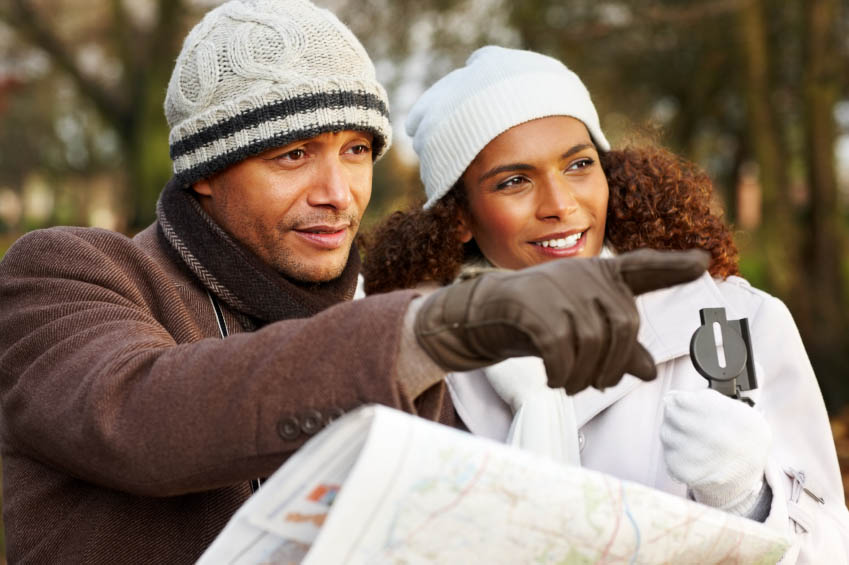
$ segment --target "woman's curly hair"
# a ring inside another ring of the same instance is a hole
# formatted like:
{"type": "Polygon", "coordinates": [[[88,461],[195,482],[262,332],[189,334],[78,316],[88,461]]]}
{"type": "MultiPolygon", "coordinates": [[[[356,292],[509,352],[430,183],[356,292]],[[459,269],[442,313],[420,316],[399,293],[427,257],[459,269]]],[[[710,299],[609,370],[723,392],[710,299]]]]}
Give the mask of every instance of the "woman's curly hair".
{"type": "MultiPolygon", "coordinates": [[[[662,148],[650,146],[600,153],[600,160],[608,181],[609,193],[605,238],[618,253],[644,248],[671,250],[699,248],[707,250],[711,256],[709,270],[712,276],[722,278],[738,274],[738,253],[729,228],[712,208],[712,184],[708,176],[693,164],[662,148]]],[[[413,287],[429,281],[444,285],[455,279],[464,263],[482,256],[474,241],[463,245],[459,238],[459,213],[468,210],[465,190],[460,181],[427,212],[417,203],[407,211],[394,213],[363,238],[361,245],[365,252],[363,271],[366,293],[371,294],[413,287]]]]}

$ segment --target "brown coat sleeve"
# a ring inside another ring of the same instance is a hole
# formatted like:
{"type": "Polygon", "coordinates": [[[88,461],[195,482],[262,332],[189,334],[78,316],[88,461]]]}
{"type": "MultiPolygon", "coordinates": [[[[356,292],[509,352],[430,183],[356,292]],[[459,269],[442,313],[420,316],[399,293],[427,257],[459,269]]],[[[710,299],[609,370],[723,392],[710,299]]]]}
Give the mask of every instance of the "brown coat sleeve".
{"type": "Polygon", "coordinates": [[[402,393],[393,377],[402,317],[415,292],[398,292],[335,306],[312,318],[274,323],[254,333],[233,335],[224,340],[203,338],[169,278],[148,256],[125,237],[101,230],[51,229],[26,235],[8,253],[0,265],[0,395],[5,440],[30,457],[85,480],[135,494],[161,496],[206,490],[271,473],[310,436],[305,432],[294,437],[284,432],[316,415],[321,420],[366,403],[381,403],[434,419],[450,419],[454,411],[441,383],[414,401],[402,393]]]}

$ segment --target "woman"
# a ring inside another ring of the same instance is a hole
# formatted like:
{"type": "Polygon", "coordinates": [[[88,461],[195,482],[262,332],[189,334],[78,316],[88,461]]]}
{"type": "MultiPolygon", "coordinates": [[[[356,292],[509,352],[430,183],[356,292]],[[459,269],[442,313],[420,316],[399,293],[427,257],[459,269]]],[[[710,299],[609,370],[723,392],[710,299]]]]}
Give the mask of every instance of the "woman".
{"type": "Polygon", "coordinates": [[[559,62],[540,54],[489,46],[476,51],[464,66],[438,81],[415,104],[406,125],[420,159],[427,200],[422,208],[394,214],[373,233],[363,270],[367,293],[448,283],[460,276],[474,276],[480,269],[517,269],[559,258],[603,256],[642,247],[665,249],[703,248],[711,253],[710,274],[692,283],[639,297],[640,340],[657,361],[658,379],[646,383],[627,375],[618,385],[604,391],[588,389],[571,397],[545,387],[544,368],[537,358],[512,359],[481,371],[450,375],[448,379],[456,409],[470,431],[675,494],[773,525],[793,536],[794,544],[784,562],[849,562],[849,522],[834,446],[821,394],[792,317],[781,302],[738,277],[737,254],[728,228],[711,210],[711,182],[695,167],[658,148],[611,151],[588,92],[578,77],[559,62]],[[755,407],[710,390],[689,359],[689,340],[700,324],[700,308],[724,308],[729,319],[749,319],[758,387],[746,394],[755,407]]]}

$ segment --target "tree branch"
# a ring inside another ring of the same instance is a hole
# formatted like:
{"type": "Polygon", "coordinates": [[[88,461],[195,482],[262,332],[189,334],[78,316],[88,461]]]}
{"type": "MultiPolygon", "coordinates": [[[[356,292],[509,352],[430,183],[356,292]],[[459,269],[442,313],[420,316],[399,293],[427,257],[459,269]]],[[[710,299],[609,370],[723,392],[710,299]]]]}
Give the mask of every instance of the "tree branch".
{"type": "MultiPolygon", "coordinates": [[[[158,14],[156,26],[154,28],[153,42],[152,44],[154,52],[161,56],[171,52],[171,43],[178,34],[179,29],[183,22],[183,17],[185,14],[185,4],[183,0],[159,0],[157,8],[158,14]]],[[[169,69],[171,66],[170,59],[168,63],[169,69]]]]}
{"type": "MultiPolygon", "coordinates": [[[[634,9],[630,14],[630,19],[614,23],[603,21],[595,21],[586,23],[581,26],[575,25],[570,25],[559,31],[562,41],[577,43],[602,39],[613,34],[632,33],[643,33],[646,26],[657,25],[676,25],[683,26],[700,24],[706,19],[718,17],[738,11],[753,0],[714,0],[710,2],[703,2],[693,6],[675,7],[662,6],[656,3],[651,4],[644,8],[634,9]]],[[[540,22],[540,28],[551,31],[540,22]]]]}
{"type": "Polygon", "coordinates": [[[705,2],[683,7],[671,7],[656,5],[648,7],[644,18],[655,23],[684,24],[702,21],[707,18],[715,17],[738,11],[751,0],[715,0],[711,2],[705,2]]]}
{"type": "Polygon", "coordinates": [[[121,103],[119,99],[93,78],[84,73],[72,56],[70,50],[64,46],[57,36],[43,24],[40,16],[26,0],[10,0],[11,6],[11,23],[30,40],[32,44],[45,52],[53,61],[56,65],[67,73],[77,85],[81,93],[90,100],[106,119],[114,124],[118,124],[125,120],[128,113],[127,108],[121,103]]]}
{"type": "Polygon", "coordinates": [[[122,0],[111,0],[110,2],[113,20],[111,35],[118,49],[118,53],[126,72],[128,76],[132,76],[140,58],[134,54],[134,44],[137,51],[138,50],[137,39],[135,31],[132,26],[122,0]]]}

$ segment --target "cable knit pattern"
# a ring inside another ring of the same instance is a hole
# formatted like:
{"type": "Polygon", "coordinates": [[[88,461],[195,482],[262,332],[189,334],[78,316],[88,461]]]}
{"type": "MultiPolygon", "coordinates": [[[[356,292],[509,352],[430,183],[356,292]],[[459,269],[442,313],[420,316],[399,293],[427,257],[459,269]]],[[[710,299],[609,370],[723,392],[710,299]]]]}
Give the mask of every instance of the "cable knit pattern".
{"type": "Polygon", "coordinates": [[[373,64],[355,36],[329,11],[318,8],[306,0],[232,0],[209,12],[187,37],[170,80],[165,103],[165,112],[170,128],[170,150],[176,178],[185,186],[262,151],[330,131],[354,130],[371,132],[374,136],[374,158],[381,156],[391,144],[391,129],[386,91],[377,81],[373,64]]]}

